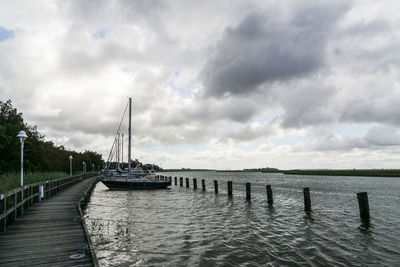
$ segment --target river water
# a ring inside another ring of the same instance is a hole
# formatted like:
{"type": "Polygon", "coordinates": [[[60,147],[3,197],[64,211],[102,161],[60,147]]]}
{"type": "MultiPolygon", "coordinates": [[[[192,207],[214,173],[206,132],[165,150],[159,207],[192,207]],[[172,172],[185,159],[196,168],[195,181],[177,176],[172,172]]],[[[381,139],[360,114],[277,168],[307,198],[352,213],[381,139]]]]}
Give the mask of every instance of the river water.
{"type": "Polygon", "coordinates": [[[178,176],[178,186],[172,185],[170,189],[149,191],[110,191],[101,183],[97,184],[86,211],[86,217],[90,233],[101,266],[305,266],[400,266],[400,179],[395,178],[307,176],[292,176],[280,174],[258,173],[233,173],[209,171],[205,172],[189,172],[165,173],[166,176],[178,176]],[[356,192],[368,191],[371,219],[369,223],[362,222],[359,218],[358,204],[356,192]],[[308,213],[304,212],[303,187],[310,187],[312,212],[308,213]],[[272,186],[274,201],[273,206],[268,206],[265,187],[268,183],[272,186]],[[251,182],[252,200],[247,202],[245,196],[245,182],[251,182]],[[190,188],[179,187],[179,177],[190,177],[190,188]],[[227,184],[229,180],[233,181],[233,198],[227,197],[227,184]],[[214,194],[213,179],[219,180],[219,195],[214,194]],[[199,188],[193,191],[191,178],[197,178],[199,188]],[[206,192],[201,191],[201,179],[206,179],[206,192]]]}

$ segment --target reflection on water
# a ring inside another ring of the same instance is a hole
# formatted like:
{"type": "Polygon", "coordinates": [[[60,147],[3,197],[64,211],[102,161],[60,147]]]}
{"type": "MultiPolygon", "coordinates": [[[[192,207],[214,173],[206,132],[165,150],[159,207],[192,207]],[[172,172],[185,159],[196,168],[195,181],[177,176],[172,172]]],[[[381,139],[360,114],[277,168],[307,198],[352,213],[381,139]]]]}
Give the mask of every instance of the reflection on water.
{"type": "Polygon", "coordinates": [[[170,173],[165,175],[196,178],[199,184],[202,179],[206,179],[207,192],[197,189],[173,186],[167,190],[145,191],[111,191],[100,183],[96,187],[86,212],[89,228],[101,266],[169,265],[178,266],[234,266],[247,264],[251,266],[318,265],[350,266],[355,265],[397,265],[400,259],[400,230],[398,226],[400,220],[399,199],[400,179],[388,178],[296,176],[287,176],[279,174],[245,173],[189,172],[185,173],[170,173]],[[356,192],[367,191],[369,195],[371,220],[362,222],[359,218],[356,192]],[[304,212],[302,187],[310,187],[312,202],[312,212],[304,212]],[[265,189],[266,184],[271,184],[274,196],[274,205],[268,205],[265,189]],[[252,182],[252,201],[245,200],[245,182],[252,182]],[[226,183],[229,179],[233,181],[233,196],[228,198],[226,183]],[[215,195],[213,189],[213,179],[219,180],[219,194],[215,195]]]}

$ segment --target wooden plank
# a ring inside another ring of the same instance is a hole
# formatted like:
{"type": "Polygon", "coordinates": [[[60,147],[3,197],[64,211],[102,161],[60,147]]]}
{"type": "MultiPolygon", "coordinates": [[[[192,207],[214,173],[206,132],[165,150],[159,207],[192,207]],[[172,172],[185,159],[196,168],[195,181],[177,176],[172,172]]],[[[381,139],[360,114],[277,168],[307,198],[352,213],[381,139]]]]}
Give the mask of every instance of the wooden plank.
{"type": "MultiPolygon", "coordinates": [[[[55,229],[51,229],[46,231],[38,231],[34,232],[28,231],[30,232],[24,231],[20,231],[12,232],[13,236],[13,238],[18,238],[19,240],[23,239],[36,238],[44,238],[56,236],[60,237],[64,235],[72,235],[85,234],[85,232],[80,228],[82,227],[78,227],[74,228],[55,229]]],[[[6,241],[9,239],[0,239],[0,243],[4,241],[6,241]]]]}
{"type": "Polygon", "coordinates": [[[3,264],[24,261],[38,259],[44,259],[49,258],[49,252],[53,256],[59,257],[67,255],[72,255],[81,252],[74,249],[61,249],[57,251],[50,250],[44,251],[43,250],[39,251],[29,251],[25,253],[14,253],[10,252],[9,254],[4,257],[0,259],[0,264],[3,264]]]}
{"type": "Polygon", "coordinates": [[[0,241],[0,248],[3,250],[7,250],[15,248],[25,248],[32,247],[34,248],[38,246],[41,247],[52,246],[56,246],[60,244],[76,242],[83,242],[81,246],[77,246],[77,248],[81,248],[86,244],[86,240],[85,235],[81,233],[81,234],[56,236],[42,238],[38,237],[24,238],[13,240],[0,241]]]}
{"type": "Polygon", "coordinates": [[[43,259],[37,259],[25,261],[14,262],[13,261],[12,266],[24,267],[25,266],[76,266],[79,264],[91,264],[91,260],[89,256],[86,256],[85,258],[77,260],[73,260],[69,259],[69,254],[68,256],[50,257],[43,259]]]}
{"type": "Polygon", "coordinates": [[[69,260],[70,254],[80,253],[83,247],[88,245],[87,238],[81,222],[75,219],[79,216],[79,212],[77,204],[82,194],[95,178],[85,179],[65,189],[54,194],[48,198],[26,210],[25,214],[17,218],[16,222],[8,226],[6,232],[0,236],[0,266],[93,266],[90,254],[80,260],[69,260]]]}
{"type": "Polygon", "coordinates": [[[26,231],[32,232],[43,233],[41,232],[53,232],[67,230],[81,229],[80,225],[76,225],[70,224],[68,225],[63,225],[53,226],[50,228],[48,227],[49,230],[47,231],[45,227],[41,226],[44,228],[40,230],[39,230],[34,227],[28,227],[26,226],[22,227],[14,228],[10,230],[10,234],[14,235],[17,234],[21,234],[21,232],[28,232],[26,231]]]}

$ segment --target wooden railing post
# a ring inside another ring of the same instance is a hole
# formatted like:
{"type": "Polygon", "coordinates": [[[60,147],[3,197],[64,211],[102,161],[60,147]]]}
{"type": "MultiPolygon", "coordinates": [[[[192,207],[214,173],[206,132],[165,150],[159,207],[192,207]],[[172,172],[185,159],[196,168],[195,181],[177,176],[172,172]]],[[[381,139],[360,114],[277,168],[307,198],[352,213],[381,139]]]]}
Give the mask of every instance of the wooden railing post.
{"type": "Polygon", "coordinates": [[[5,215],[7,210],[6,209],[6,198],[4,194],[1,194],[0,197],[0,216],[3,215],[4,215],[3,219],[0,219],[0,233],[2,233],[6,231],[7,219],[6,221],[7,217],[5,215]]]}
{"type": "Polygon", "coordinates": [[[28,200],[29,205],[28,205],[29,207],[33,205],[34,203],[32,196],[33,194],[33,187],[31,186],[29,186],[29,202],[28,200]]]}
{"type": "Polygon", "coordinates": [[[215,194],[218,194],[218,181],[216,180],[214,180],[214,186],[215,194]]]}
{"type": "Polygon", "coordinates": [[[186,178],[186,188],[189,188],[189,178],[186,178]]]}
{"type": "Polygon", "coordinates": [[[174,177],[174,183],[176,187],[177,185],[177,177],[174,177]]]}
{"type": "Polygon", "coordinates": [[[196,190],[197,188],[197,179],[195,178],[193,178],[193,189],[196,190]]]}
{"type": "Polygon", "coordinates": [[[203,179],[201,180],[202,184],[202,191],[206,191],[205,183],[205,179],[203,179]]]}
{"type": "Polygon", "coordinates": [[[21,191],[17,192],[16,195],[16,207],[18,204],[22,204],[17,208],[17,211],[16,216],[19,216],[23,214],[23,203],[22,205],[24,193],[24,189],[22,187],[21,191]]]}
{"type": "MultiPolygon", "coordinates": [[[[16,193],[15,193],[10,196],[10,202],[12,203],[10,203],[13,208],[13,211],[10,213],[9,220],[10,223],[14,223],[16,219],[17,214],[16,207],[17,201],[17,197],[16,193]]],[[[7,208],[8,210],[8,207],[7,208]]]]}

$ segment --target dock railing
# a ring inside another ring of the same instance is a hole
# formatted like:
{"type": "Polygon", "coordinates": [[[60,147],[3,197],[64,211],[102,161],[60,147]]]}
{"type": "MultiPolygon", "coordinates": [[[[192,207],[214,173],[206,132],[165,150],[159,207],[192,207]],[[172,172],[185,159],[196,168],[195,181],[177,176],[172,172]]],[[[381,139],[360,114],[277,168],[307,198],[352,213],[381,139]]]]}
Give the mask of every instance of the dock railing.
{"type": "Polygon", "coordinates": [[[0,194],[0,234],[6,232],[7,226],[15,222],[16,218],[21,215],[31,206],[47,198],[81,180],[97,175],[97,173],[90,173],[85,175],[79,175],[70,177],[44,181],[26,185],[13,189],[4,193],[0,194]]]}

